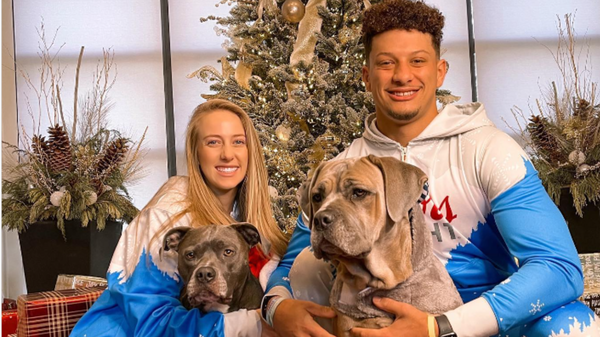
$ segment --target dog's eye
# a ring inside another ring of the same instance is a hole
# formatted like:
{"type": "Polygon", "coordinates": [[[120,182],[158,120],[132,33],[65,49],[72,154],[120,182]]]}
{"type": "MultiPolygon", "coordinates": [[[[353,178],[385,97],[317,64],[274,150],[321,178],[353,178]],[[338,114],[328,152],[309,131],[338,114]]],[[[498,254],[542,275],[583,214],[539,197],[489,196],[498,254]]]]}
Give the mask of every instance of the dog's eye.
{"type": "Polygon", "coordinates": [[[195,254],[192,250],[192,252],[188,252],[185,254],[185,258],[189,260],[191,260],[195,258],[195,254]]]}
{"type": "Polygon", "coordinates": [[[360,189],[356,188],[358,189],[354,189],[352,193],[352,196],[356,198],[361,198],[367,195],[367,191],[360,189]]]}
{"type": "Polygon", "coordinates": [[[225,249],[224,252],[224,256],[229,257],[234,255],[235,251],[234,251],[230,249],[225,249]]]}
{"type": "Polygon", "coordinates": [[[317,193],[312,196],[313,203],[314,202],[318,203],[322,201],[322,197],[320,193],[317,193]]]}

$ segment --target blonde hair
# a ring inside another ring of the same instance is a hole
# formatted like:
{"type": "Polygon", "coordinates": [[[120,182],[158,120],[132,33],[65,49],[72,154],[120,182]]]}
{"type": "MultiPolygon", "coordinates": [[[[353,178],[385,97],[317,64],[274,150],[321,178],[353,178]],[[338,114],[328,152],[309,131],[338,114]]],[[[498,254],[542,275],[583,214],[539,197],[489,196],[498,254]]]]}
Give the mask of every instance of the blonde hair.
{"type": "Polygon", "coordinates": [[[187,199],[187,206],[180,214],[176,215],[174,221],[186,214],[191,215],[192,225],[213,224],[227,224],[237,222],[224,209],[219,201],[207,184],[201,172],[198,156],[199,138],[199,127],[202,117],[208,113],[217,110],[225,110],[231,112],[240,118],[246,135],[246,142],[248,150],[248,167],[245,179],[240,183],[236,199],[240,220],[253,224],[270,243],[272,252],[282,257],[287,249],[287,240],[275,220],[271,207],[271,201],[268,192],[268,177],[261,145],[258,135],[250,118],[245,111],[233,103],[222,99],[213,99],[197,106],[194,110],[187,128],[186,141],[186,157],[189,180],[187,199]]]}

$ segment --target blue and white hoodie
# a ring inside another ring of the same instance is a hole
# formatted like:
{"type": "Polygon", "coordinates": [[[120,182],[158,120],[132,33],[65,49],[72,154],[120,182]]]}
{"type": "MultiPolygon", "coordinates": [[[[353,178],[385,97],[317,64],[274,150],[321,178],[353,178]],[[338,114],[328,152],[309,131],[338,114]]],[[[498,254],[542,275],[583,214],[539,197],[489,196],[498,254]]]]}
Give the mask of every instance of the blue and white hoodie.
{"type": "MultiPolygon", "coordinates": [[[[478,102],[462,105],[447,105],[418,137],[409,142],[405,147],[383,135],[377,128],[374,114],[367,118],[364,136],[356,140],[335,159],[366,156],[370,154],[394,157],[421,168],[429,177],[429,197],[420,205],[432,234],[433,248],[436,255],[445,265],[466,304],[446,314],[458,336],[488,336],[534,320],[580,296],[584,290],[580,261],[563,217],[546,193],[529,159],[522,149],[511,137],[497,129],[487,117],[483,105],[478,102]]],[[[299,216],[298,226],[279,268],[273,274],[267,287],[284,286],[291,292],[287,275],[295,257],[309,243],[310,232],[299,216]]]]}
{"type": "MultiPolygon", "coordinates": [[[[181,305],[179,298],[183,282],[177,271],[177,254],[171,251],[164,252],[160,249],[163,241],[163,236],[170,228],[161,230],[161,226],[183,209],[187,193],[188,177],[177,176],[169,179],[140,213],[129,225],[123,234],[114,253],[107,275],[108,287],[89,310],[79,321],[70,335],[79,337],[118,336],[142,336],[146,337],[185,336],[223,337],[238,336],[260,336],[262,328],[259,315],[253,310],[245,310],[224,314],[217,312],[203,314],[197,309],[188,310],[181,305]]],[[[190,216],[184,216],[172,226],[190,226],[190,216]]]]}

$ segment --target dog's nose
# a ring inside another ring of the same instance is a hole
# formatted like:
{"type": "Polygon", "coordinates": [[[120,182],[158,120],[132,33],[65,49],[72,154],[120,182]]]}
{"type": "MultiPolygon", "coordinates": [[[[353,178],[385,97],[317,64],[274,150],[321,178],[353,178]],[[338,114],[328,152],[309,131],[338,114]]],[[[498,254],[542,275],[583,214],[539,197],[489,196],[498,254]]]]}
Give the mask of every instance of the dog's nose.
{"type": "Polygon", "coordinates": [[[330,226],[334,221],[335,220],[335,216],[330,212],[322,211],[324,212],[319,212],[316,216],[315,214],[314,222],[315,228],[318,230],[323,230],[330,226]]]}
{"type": "Polygon", "coordinates": [[[199,268],[196,274],[197,279],[201,282],[205,283],[209,283],[210,282],[214,279],[216,275],[216,271],[211,267],[201,267],[203,268],[199,268]]]}

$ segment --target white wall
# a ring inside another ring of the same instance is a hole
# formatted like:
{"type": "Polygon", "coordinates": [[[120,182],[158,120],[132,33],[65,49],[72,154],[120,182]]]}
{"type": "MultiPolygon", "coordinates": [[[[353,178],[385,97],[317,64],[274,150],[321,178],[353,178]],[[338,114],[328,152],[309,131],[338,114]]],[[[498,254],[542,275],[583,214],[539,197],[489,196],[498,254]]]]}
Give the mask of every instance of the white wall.
{"type": "MultiPolygon", "coordinates": [[[[17,123],[16,105],[15,96],[15,77],[13,57],[14,51],[13,45],[12,14],[12,1],[3,1],[2,4],[2,141],[15,144],[17,139],[17,131],[15,127],[17,123]]],[[[17,296],[26,292],[25,280],[22,265],[20,248],[17,233],[13,231],[8,231],[2,226],[2,275],[1,279],[2,289],[2,297],[16,300],[17,296]]],[[[16,157],[5,151],[5,146],[3,145],[3,153],[2,160],[16,160],[16,157]]]]}
{"type": "MultiPolygon", "coordinates": [[[[529,105],[535,106],[535,99],[543,97],[539,89],[545,89],[553,80],[559,82],[561,77],[551,52],[556,52],[558,38],[557,25],[557,14],[564,21],[564,14],[575,13],[575,28],[580,38],[577,45],[584,47],[587,39],[590,45],[590,62],[596,66],[593,81],[600,82],[600,1],[592,0],[532,0],[528,1],[506,0],[504,1],[474,1],[474,10],[479,99],[486,106],[490,119],[501,129],[511,134],[508,125],[517,127],[510,108],[517,106],[529,114],[529,105]]],[[[584,54],[581,61],[585,60],[584,54]]]]}

